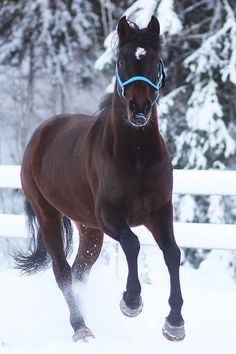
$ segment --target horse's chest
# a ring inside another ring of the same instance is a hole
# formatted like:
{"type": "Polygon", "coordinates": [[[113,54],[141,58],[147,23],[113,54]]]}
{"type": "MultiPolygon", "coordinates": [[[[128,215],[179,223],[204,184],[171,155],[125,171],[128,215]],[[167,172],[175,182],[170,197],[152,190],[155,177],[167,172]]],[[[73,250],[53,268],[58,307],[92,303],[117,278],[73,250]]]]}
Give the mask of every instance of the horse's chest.
{"type": "Polygon", "coordinates": [[[132,226],[144,223],[147,216],[162,206],[171,198],[172,180],[171,170],[168,170],[164,173],[157,168],[151,168],[147,170],[143,170],[138,166],[131,171],[120,171],[118,180],[114,177],[111,182],[110,194],[107,198],[111,197],[112,201],[119,210],[122,209],[124,216],[130,226],[132,226]]]}
{"type": "Polygon", "coordinates": [[[167,197],[168,193],[168,188],[162,185],[157,182],[156,185],[151,185],[149,181],[144,179],[140,181],[136,184],[136,188],[128,190],[126,194],[123,199],[125,208],[125,215],[127,220],[129,224],[133,225],[140,224],[144,223],[146,216],[152,213],[165,203],[165,200],[169,198],[167,197]]]}

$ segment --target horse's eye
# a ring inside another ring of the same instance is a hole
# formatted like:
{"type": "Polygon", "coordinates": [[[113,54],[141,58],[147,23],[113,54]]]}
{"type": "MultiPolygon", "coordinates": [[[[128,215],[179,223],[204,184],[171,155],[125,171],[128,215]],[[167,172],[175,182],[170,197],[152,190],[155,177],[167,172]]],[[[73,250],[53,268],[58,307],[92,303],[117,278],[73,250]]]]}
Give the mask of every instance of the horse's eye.
{"type": "Polygon", "coordinates": [[[124,65],[124,61],[121,59],[119,59],[118,62],[118,66],[122,68],[124,65]]]}

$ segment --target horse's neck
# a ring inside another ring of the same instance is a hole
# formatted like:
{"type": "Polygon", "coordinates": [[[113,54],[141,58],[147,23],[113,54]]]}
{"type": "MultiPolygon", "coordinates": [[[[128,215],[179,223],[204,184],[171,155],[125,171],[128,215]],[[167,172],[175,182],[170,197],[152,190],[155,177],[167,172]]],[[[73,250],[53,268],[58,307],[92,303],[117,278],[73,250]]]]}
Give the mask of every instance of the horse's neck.
{"type": "Polygon", "coordinates": [[[111,115],[108,124],[109,127],[107,133],[109,136],[113,156],[134,163],[138,161],[142,161],[146,162],[155,159],[162,154],[164,148],[162,139],[158,128],[157,111],[155,106],[153,107],[151,121],[147,126],[140,128],[133,127],[128,121],[127,113],[125,105],[120,102],[120,98],[114,96],[111,115]]]}

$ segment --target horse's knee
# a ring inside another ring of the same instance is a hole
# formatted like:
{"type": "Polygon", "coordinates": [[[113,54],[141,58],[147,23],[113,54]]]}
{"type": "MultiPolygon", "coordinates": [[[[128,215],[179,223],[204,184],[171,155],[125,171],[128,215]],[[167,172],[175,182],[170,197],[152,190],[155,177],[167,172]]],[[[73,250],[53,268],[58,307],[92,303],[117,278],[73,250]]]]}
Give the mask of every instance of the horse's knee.
{"type": "Polygon", "coordinates": [[[175,244],[170,247],[167,247],[169,248],[163,250],[163,251],[165,262],[166,263],[168,267],[174,266],[178,267],[180,265],[181,253],[179,247],[175,244]]]}
{"type": "Polygon", "coordinates": [[[132,234],[133,235],[124,236],[120,238],[120,242],[122,249],[123,249],[126,256],[127,257],[135,257],[135,259],[138,255],[140,250],[140,243],[138,238],[136,235],[132,234]]]}

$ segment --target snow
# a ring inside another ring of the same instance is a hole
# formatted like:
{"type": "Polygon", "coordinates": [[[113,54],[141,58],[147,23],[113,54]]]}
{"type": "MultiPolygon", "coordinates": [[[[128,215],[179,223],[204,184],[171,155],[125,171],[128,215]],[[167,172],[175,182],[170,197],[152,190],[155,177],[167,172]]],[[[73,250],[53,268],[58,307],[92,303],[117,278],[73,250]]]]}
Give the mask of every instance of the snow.
{"type": "Polygon", "coordinates": [[[225,7],[227,14],[226,20],[221,29],[216,32],[204,41],[202,45],[195,52],[185,59],[184,64],[192,71],[193,75],[200,74],[203,72],[206,72],[212,76],[212,68],[220,67],[220,72],[222,76],[223,81],[225,81],[229,78],[232,83],[236,84],[236,77],[235,73],[236,67],[236,55],[234,50],[236,43],[236,20],[235,15],[229,5],[225,7]],[[224,47],[221,43],[223,39],[224,47]]]}
{"type": "Polygon", "coordinates": [[[210,130],[214,132],[218,127],[215,126],[216,124],[212,117],[215,116],[222,118],[223,113],[222,112],[222,108],[217,99],[216,92],[217,86],[214,81],[210,81],[205,85],[200,82],[197,82],[194,90],[190,98],[188,103],[190,107],[189,108],[186,115],[186,119],[189,125],[194,130],[205,130],[208,126],[210,130]]]}
{"type": "Polygon", "coordinates": [[[191,222],[193,219],[194,221],[194,213],[196,206],[196,204],[194,200],[191,195],[187,194],[188,195],[182,195],[180,198],[178,206],[179,210],[179,219],[183,222],[191,222]]]}
{"type": "Polygon", "coordinates": [[[94,268],[91,274],[87,289],[83,291],[83,308],[86,307],[85,314],[86,322],[95,335],[96,339],[86,344],[72,342],[72,330],[69,323],[68,312],[64,299],[57,287],[51,269],[41,274],[28,277],[20,277],[16,270],[8,269],[0,270],[1,293],[0,312],[1,316],[0,327],[0,354],[44,354],[53,353],[62,354],[66,353],[101,354],[128,354],[139,353],[184,354],[235,353],[235,322],[236,310],[235,305],[236,285],[225,268],[224,259],[221,253],[216,253],[203,263],[198,271],[185,267],[181,267],[182,290],[184,299],[183,315],[186,323],[186,339],[180,343],[169,342],[161,335],[161,329],[168,311],[169,281],[167,271],[160,251],[156,251],[154,256],[147,257],[148,262],[154,264],[149,274],[152,284],[142,284],[143,289],[142,294],[144,305],[143,312],[136,318],[127,318],[120,313],[119,304],[126,280],[126,264],[120,260],[118,276],[112,268],[99,262],[94,268]]]}
{"type": "Polygon", "coordinates": [[[147,26],[150,20],[152,15],[155,14],[160,22],[160,30],[162,34],[167,32],[172,35],[176,33],[181,30],[182,26],[180,21],[174,10],[174,5],[173,0],[162,0],[157,4],[157,0],[138,0],[126,10],[125,15],[130,19],[137,23],[140,28],[143,28],[147,26]]]}
{"type": "MultiPolygon", "coordinates": [[[[116,47],[116,43],[115,40],[117,40],[116,31],[112,31],[107,37],[104,42],[104,45],[105,49],[103,53],[101,55],[96,61],[94,65],[95,69],[101,71],[107,66],[111,65],[114,59],[115,52],[114,48],[116,47]]],[[[113,92],[114,86],[114,85],[113,85],[112,90],[113,92]]]]}
{"type": "MultiPolygon", "coordinates": [[[[182,154],[183,144],[186,144],[191,147],[191,153],[188,158],[188,166],[196,166],[202,169],[206,168],[208,152],[210,150],[214,151],[214,154],[218,156],[224,153],[225,159],[235,155],[236,149],[236,143],[231,136],[229,131],[222,119],[223,116],[222,107],[219,102],[217,94],[217,85],[215,81],[211,79],[207,80],[199,81],[199,76],[194,78],[195,84],[194,89],[188,101],[188,108],[186,112],[186,121],[188,126],[178,139],[183,143],[178,145],[178,154],[174,157],[173,164],[177,163],[178,156],[182,154]],[[203,137],[201,140],[200,132],[207,132],[207,139],[203,137]],[[201,148],[194,148],[200,144],[201,148]]],[[[201,62],[202,55],[198,60],[201,62]]],[[[189,79],[193,76],[190,73],[189,79]]],[[[197,71],[193,73],[196,75],[197,71]]]]}
{"type": "Polygon", "coordinates": [[[220,223],[224,222],[225,219],[223,210],[222,209],[222,198],[219,198],[219,196],[211,196],[210,200],[210,204],[208,210],[208,214],[210,219],[212,223],[220,223]]]}
{"type": "Polygon", "coordinates": [[[232,9],[226,1],[225,3],[225,7],[227,11],[227,20],[226,24],[228,25],[228,29],[225,25],[227,31],[229,31],[228,46],[225,46],[224,55],[225,58],[229,57],[229,61],[221,71],[222,77],[222,78],[225,82],[228,78],[230,79],[232,83],[236,84],[236,77],[235,73],[236,69],[236,54],[234,49],[236,45],[236,19],[235,14],[232,9]]]}
{"type": "Polygon", "coordinates": [[[228,196],[236,195],[236,186],[235,182],[236,178],[236,171],[224,170],[215,170],[211,169],[205,170],[180,170],[174,169],[174,194],[183,194],[206,195],[230,195],[228,196]]]}
{"type": "Polygon", "coordinates": [[[200,223],[192,223],[176,222],[174,225],[175,234],[177,242],[180,247],[191,248],[214,249],[221,249],[236,250],[236,226],[232,224],[222,224],[200,223]]]}
{"type": "Polygon", "coordinates": [[[159,5],[158,7],[157,16],[160,22],[161,32],[164,33],[168,33],[168,36],[173,35],[177,33],[182,30],[182,26],[181,22],[179,18],[174,10],[174,1],[172,0],[162,0],[159,5]]]}
{"type": "Polygon", "coordinates": [[[20,175],[20,166],[8,165],[0,165],[0,188],[21,188],[20,175]]]}
{"type": "Polygon", "coordinates": [[[134,4],[127,9],[124,14],[127,18],[133,21],[141,28],[142,28],[146,27],[150,20],[152,15],[154,14],[157,6],[156,0],[138,0],[134,2],[134,4]]]}

